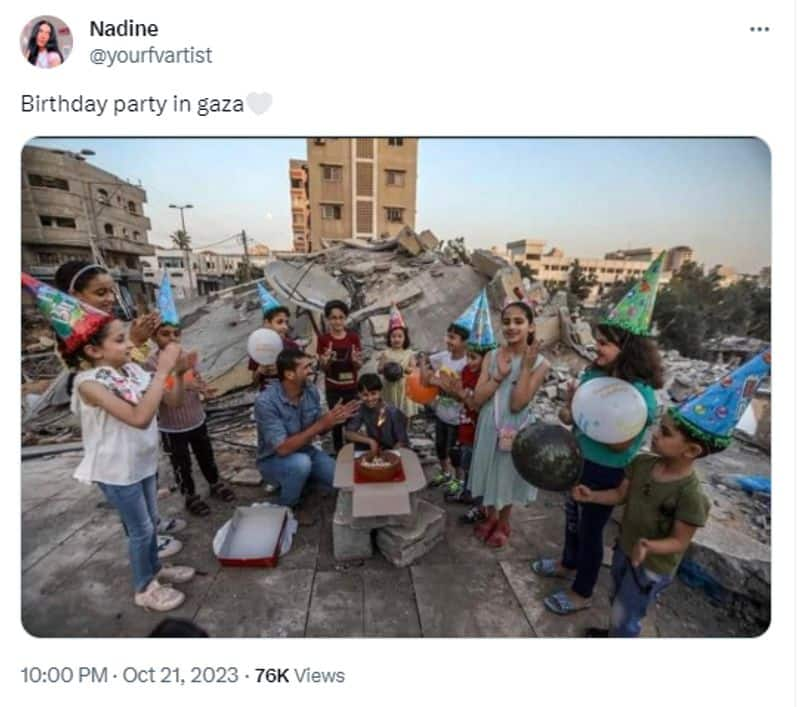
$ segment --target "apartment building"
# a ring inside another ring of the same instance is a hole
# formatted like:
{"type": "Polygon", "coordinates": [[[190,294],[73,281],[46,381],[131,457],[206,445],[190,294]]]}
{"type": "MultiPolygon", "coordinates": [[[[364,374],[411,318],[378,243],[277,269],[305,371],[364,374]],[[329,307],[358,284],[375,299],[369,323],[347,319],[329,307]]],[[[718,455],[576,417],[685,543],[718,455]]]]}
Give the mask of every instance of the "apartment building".
{"type": "Polygon", "coordinates": [[[310,218],[309,186],[308,173],[308,163],[304,160],[291,159],[289,167],[290,189],[290,200],[292,220],[293,248],[295,252],[308,252],[311,246],[309,236],[311,227],[310,218]]]}
{"type": "Polygon", "coordinates": [[[154,254],[154,247],[148,243],[150,220],[144,213],[146,190],[113,174],[89,164],[83,155],[63,150],[25,146],[22,151],[21,224],[22,268],[37,278],[52,283],[55,271],[63,262],[75,259],[94,261],[92,242],[100,251],[115,280],[127,290],[142,305],[150,298],[145,289],[140,258],[154,254]]]}
{"type": "Polygon", "coordinates": [[[190,297],[194,291],[200,296],[235,285],[239,265],[243,260],[243,256],[222,254],[207,250],[197,252],[189,251],[188,258],[190,269],[186,269],[187,255],[185,250],[164,248],[156,246],[154,255],[142,257],[143,275],[145,282],[155,288],[159,286],[165,272],[169,275],[176,300],[190,297]]]}
{"type": "Polygon", "coordinates": [[[396,235],[405,225],[415,229],[418,140],[414,138],[398,138],[308,138],[307,145],[308,190],[310,214],[310,250],[319,250],[323,241],[396,235]]]}

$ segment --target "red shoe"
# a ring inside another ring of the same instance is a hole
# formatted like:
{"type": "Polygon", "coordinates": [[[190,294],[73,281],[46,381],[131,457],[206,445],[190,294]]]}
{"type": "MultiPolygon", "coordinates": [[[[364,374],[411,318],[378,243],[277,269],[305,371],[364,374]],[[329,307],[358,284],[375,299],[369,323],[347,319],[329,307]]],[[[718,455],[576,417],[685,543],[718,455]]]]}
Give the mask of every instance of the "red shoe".
{"type": "Polygon", "coordinates": [[[474,535],[481,540],[486,541],[492,534],[498,522],[497,518],[488,518],[474,527],[474,535]]]}
{"type": "Polygon", "coordinates": [[[499,521],[486,541],[488,546],[495,548],[500,548],[505,546],[508,542],[511,531],[510,525],[499,521]]]}

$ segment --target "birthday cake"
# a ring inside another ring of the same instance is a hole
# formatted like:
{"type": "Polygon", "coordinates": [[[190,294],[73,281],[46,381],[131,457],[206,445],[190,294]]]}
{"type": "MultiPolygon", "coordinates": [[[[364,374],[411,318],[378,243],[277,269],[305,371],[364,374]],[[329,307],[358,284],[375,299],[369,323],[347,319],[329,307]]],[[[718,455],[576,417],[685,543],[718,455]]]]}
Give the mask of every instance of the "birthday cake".
{"type": "Polygon", "coordinates": [[[376,481],[381,481],[393,478],[402,468],[401,457],[397,454],[390,451],[381,451],[376,453],[369,453],[360,457],[355,460],[356,469],[362,477],[376,481]]]}

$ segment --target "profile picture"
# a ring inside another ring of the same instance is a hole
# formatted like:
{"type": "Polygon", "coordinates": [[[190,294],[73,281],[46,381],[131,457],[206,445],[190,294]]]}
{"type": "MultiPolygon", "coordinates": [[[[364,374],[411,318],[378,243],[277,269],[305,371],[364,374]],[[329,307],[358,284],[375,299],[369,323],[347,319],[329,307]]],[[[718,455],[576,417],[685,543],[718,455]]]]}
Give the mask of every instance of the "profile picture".
{"type": "Polygon", "coordinates": [[[47,69],[57,67],[64,63],[72,51],[73,39],[71,31],[64,21],[54,16],[40,16],[31,20],[22,31],[21,40],[21,47],[23,55],[28,62],[35,67],[47,69]]]}

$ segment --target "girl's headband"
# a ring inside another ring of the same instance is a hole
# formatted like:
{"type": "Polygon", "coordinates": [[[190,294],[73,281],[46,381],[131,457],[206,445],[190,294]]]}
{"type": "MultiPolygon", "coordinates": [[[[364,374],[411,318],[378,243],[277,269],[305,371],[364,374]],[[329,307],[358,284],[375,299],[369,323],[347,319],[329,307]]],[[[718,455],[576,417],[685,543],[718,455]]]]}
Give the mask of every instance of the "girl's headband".
{"type": "Polygon", "coordinates": [[[95,269],[103,272],[109,274],[108,269],[98,264],[87,264],[78,270],[71,279],[68,288],[68,293],[73,293],[76,282],[82,275],[91,270],[95,269]]]}

